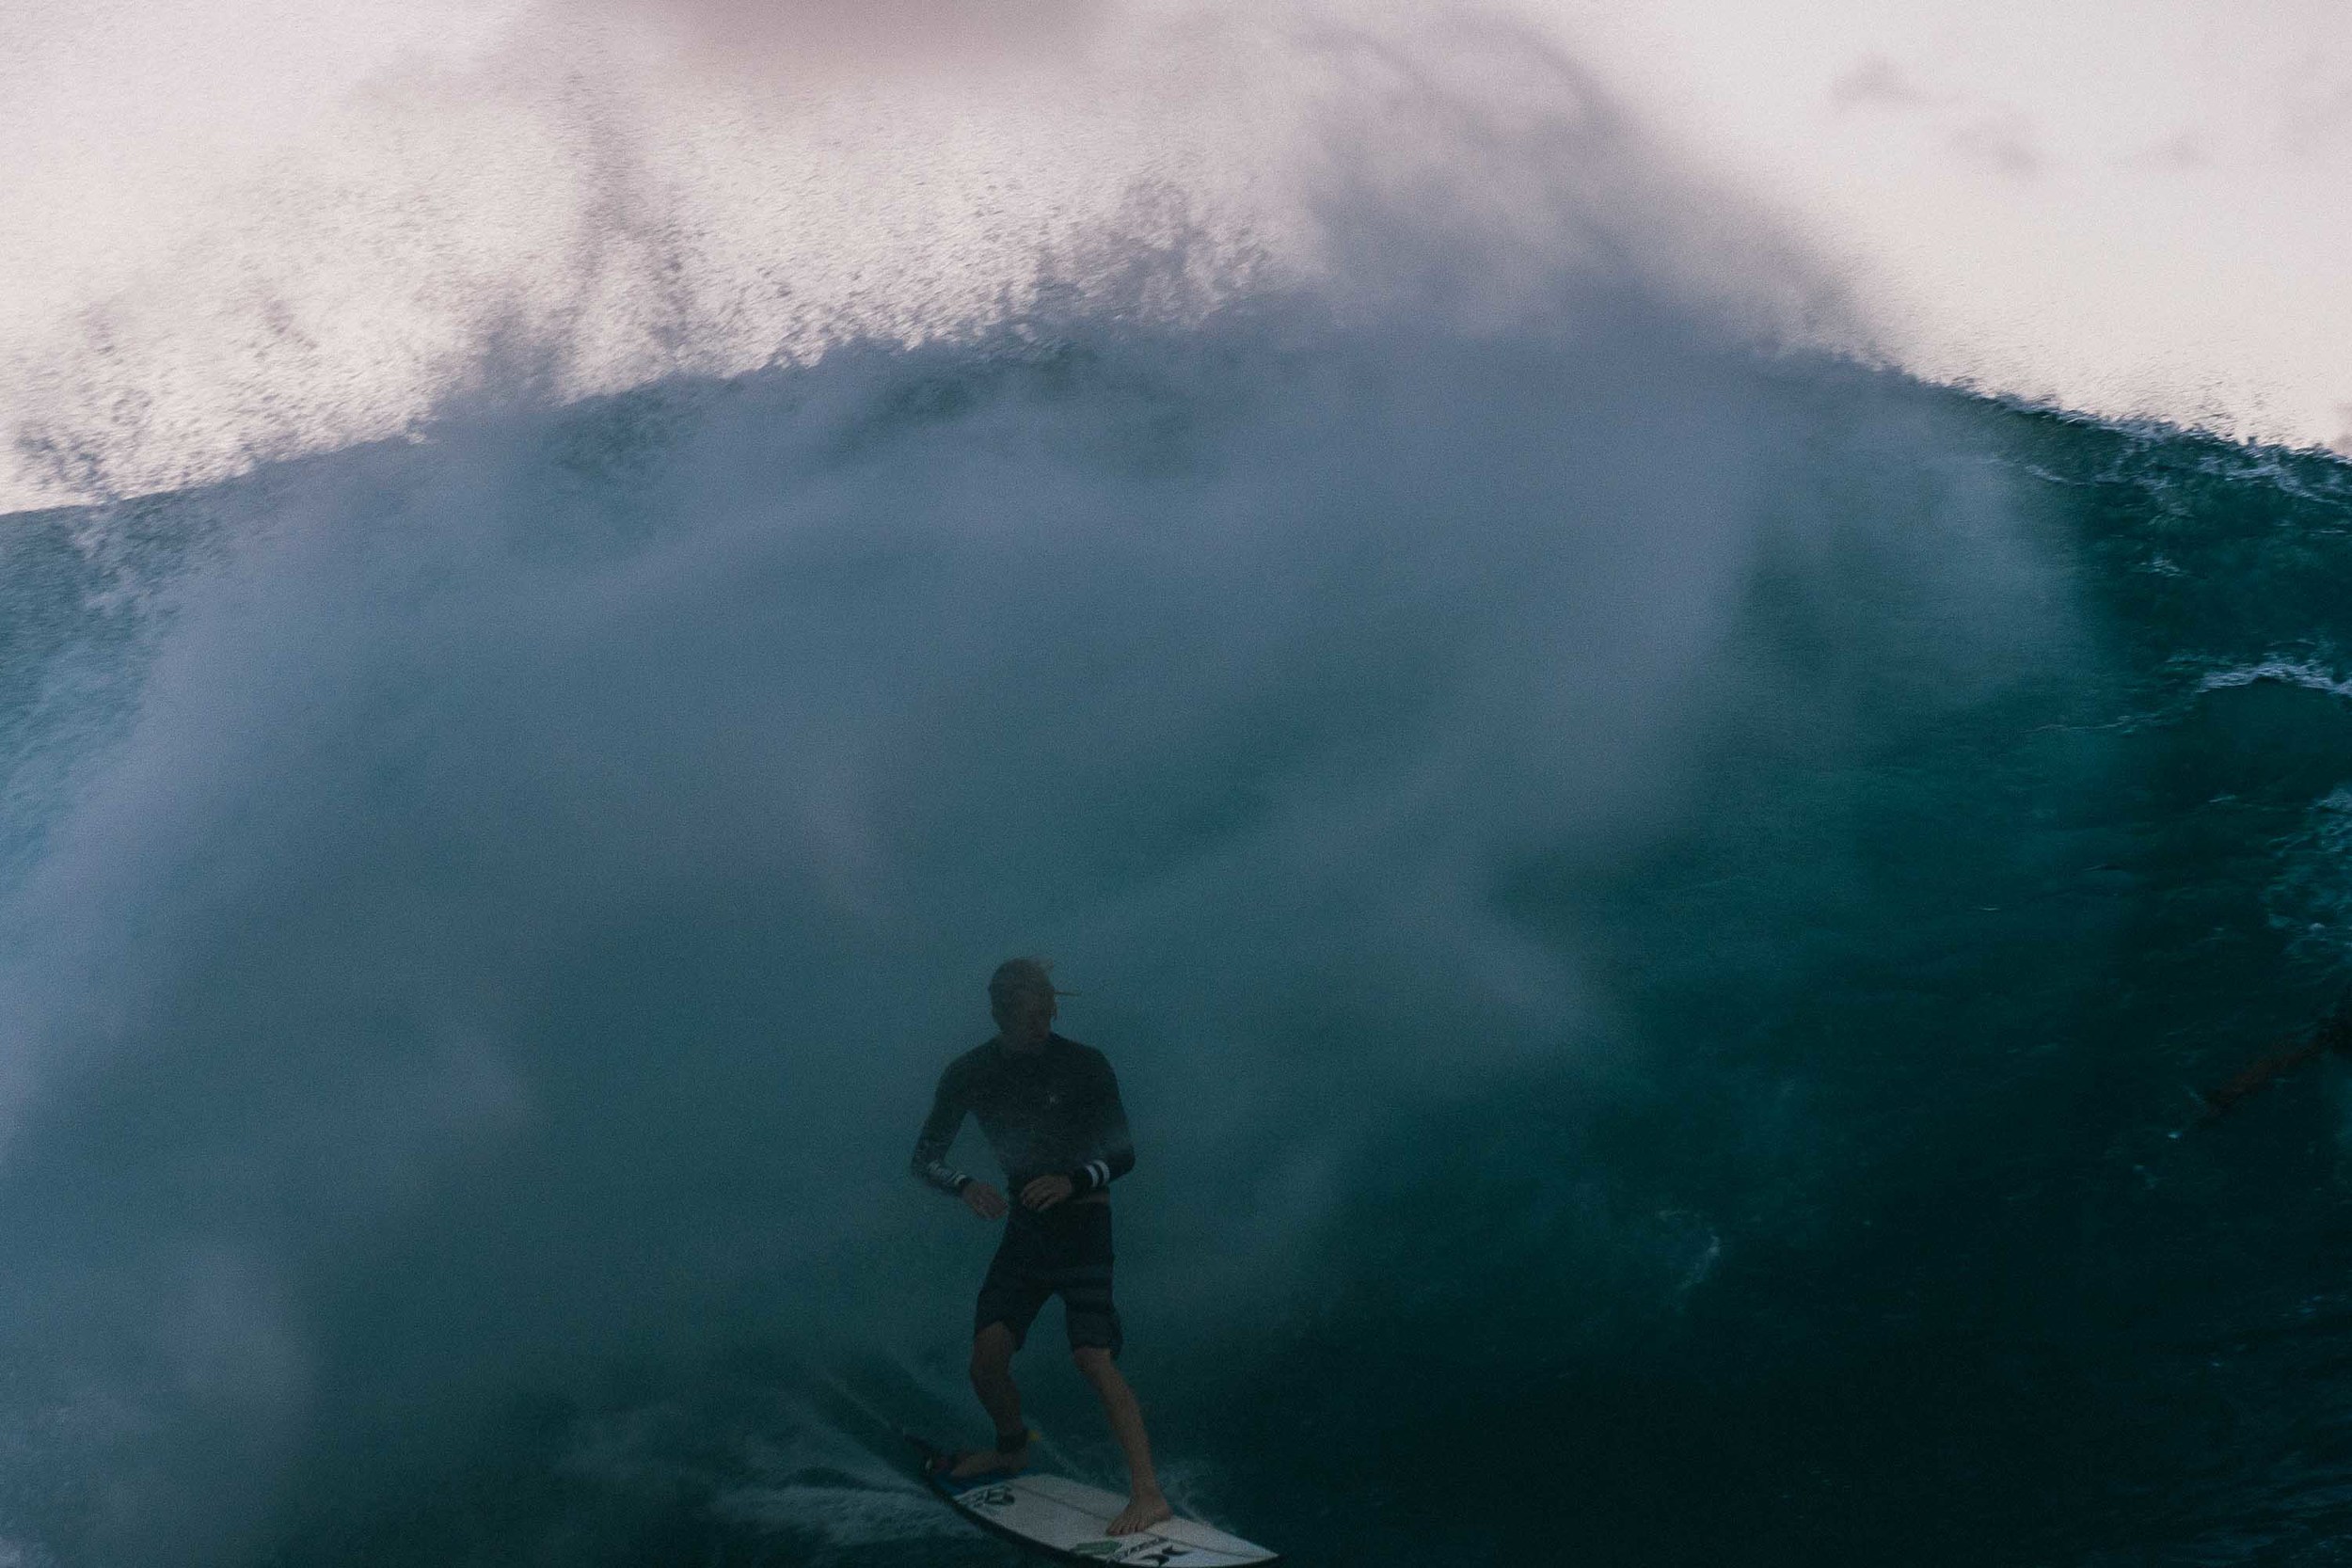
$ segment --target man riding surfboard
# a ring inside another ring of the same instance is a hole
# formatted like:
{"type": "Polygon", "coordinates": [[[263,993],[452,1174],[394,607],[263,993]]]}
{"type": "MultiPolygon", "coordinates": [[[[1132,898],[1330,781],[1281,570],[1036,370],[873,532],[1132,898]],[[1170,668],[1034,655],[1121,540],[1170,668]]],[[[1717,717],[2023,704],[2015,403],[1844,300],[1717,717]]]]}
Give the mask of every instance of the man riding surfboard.
{"type": "Polygon", "coordinates": [[[1061,1295],[1072,1358],[1095,1390],[1129,1466],[1131,1495],[1106,1533],[1131,1534],[1170,1518],[1171,1510],[1157,1482],[1139,1404],[1115,1362],[1124,1337],[1112,1294],[1112,1244],[1107,1186],[1134,1166],[1134,1151],[1115,1077],[1102,1053],[1053,1033],[1058,998],[1044,962],[1020,958],[998,965],[987,988],[997,1035],[947,1065],[911,1161],[916,1176],[988,1222],[1006,1218],[1003,1239],[981,1286],[976,1309],[969,1378],[997,1433],[994,1446],[946,1460],[946,1474],[960,1480],[1018,1472],[1027,1462],[1028,1434],[1009,1363],[1048,1296],[1061,1295]],[[1011,1204],[995,1188],[946,1164],[946,1159],[966,1115],[975,1117],[1005,1172],[1011,1204]]]}

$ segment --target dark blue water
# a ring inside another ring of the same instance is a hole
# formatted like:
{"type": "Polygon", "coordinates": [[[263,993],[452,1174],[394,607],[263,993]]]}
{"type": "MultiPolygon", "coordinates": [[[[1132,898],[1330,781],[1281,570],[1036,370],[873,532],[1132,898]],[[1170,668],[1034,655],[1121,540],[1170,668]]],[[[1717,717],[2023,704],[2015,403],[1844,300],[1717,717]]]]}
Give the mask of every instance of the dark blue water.
{"type": "MultiPolygon", "coordinates": [[[[21,1563],[977,1564],[1007,1560],[921,1493],[891,1429],[977,1433],[960,1386],[966,1313],[991,1239],[903,1174],[937,1068],[987,1032],[980,986],[997,958],[1042,951],[1074,990],[1062,1023],[1119,1066],[1141,1154],[1118,1200],[1128,1356],[1180,1503],[1313,1563],[2335,1563],[2352,1518],[2352,1212],[2341,1102],[2313,1069],[2184,1138],[2189,1099],[2332,1002],[2352,932],[2352,473],[2336,461],[2084,423],[1804,357],[1761,358],[1624,298],[1503,336],[1275,301],[1159,330],[1106,309],[954,346],[848,348],[815,367],[543,410],[453,410],[429,439],[287,463],[209,491],[0,519],[0,1004],[8,1063],[0,1253],[0,1532],[21,1563]]],[[[1112,1456],[1049,1317],[1021,1370],[1062,1464],[1110,1480],[1112,1456]]]]}

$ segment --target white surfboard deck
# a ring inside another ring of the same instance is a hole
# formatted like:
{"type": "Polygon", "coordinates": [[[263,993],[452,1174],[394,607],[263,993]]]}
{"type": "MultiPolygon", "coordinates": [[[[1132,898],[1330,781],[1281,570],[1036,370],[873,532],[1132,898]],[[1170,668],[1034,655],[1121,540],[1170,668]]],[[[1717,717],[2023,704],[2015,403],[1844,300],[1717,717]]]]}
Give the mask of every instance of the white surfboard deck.
{"type": "Polygon", "coordinates": [[[1104,1528],[1125,1507],[1125,1497],[1055,1475],[1032,1473],[960,1481],[933,1472],[930,1482],[954,1508],[982,1527],[1052,1557],[1071,1562],[1117,1564],[1124,1568],[1239,1568],[1278,1562],[1278,1554],[1206,1525],[1179,1517],[1133,1535],[1106,1536],[1104,1528]]]}

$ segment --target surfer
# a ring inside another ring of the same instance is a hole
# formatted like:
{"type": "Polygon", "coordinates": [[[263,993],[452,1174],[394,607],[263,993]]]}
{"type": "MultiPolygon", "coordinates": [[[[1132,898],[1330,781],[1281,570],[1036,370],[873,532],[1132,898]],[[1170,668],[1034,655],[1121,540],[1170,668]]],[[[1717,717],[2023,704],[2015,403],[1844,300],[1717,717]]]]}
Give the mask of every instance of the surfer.
{"type": "Polygon", "coordinates": [[[994,1426],[995,1446],[946,1460],[947,1474],[958,1480],[1017,1472],[1027,1463],[1028,1434],[1010,1362],[1049,1295],[1060,1294],[1073,1358],[1098,1396],[1130,1469],[1130,1498],[1106,1533],[1134,1534],[1172,1516],[1157,1481],[1139,1405],[1116,1363],[1124,1336],[1112,1295],[1112,1242],[1107,1186],[1133,1167],[1134,1152],[1114,1074],[1102,1053],[1053,1033],[1057,996],[1044,962],[1016,958],[998,966],[987,987],[996,1037],[948,1064],[914,1148],[912,1168],[927,1183],[958,1198],[984,1222],[1010,1216],[978,1294],[970,1370],[971,1385],[994,1426]],[[977,1117],[1016,1199],[945,1163],[967,1113],[977,1117]]]}
{"type": "Polygon", "coordinates": [[[2268,1085],[2272,1081],[2330,1053],[2352,1057],[2352,991],[2348,991],[2330,1013],[2319,1021],[2301,1041],[2257,1060],[2214,1089],[2194,1093],[2202,1107],[2199,1121],[2208,1123],[2227,1114],[2238,1101],[2268,1085]]]}

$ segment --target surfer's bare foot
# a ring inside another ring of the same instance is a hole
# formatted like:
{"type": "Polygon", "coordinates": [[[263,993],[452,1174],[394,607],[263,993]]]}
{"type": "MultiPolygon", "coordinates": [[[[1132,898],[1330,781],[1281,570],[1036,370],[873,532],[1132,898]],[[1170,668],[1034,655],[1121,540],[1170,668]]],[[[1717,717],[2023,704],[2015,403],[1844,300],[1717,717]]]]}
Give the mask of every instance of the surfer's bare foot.
{"type": "Polygon", "coordinates": [[[1014,1450],[992,1449],[973,1450],[958,1455],[945,1471],[949,1479],[960,1480],[982,1478],[993,1475],[1012,1475],[1025,1466],[1027,1454],[1026,1445],[1014,1450]]]}
{"type": "Polygon", "coordinates": [[[1174,1513],[1169,1503],[1157,1489],[1136,1492],[1122,1511],[1107,1526],[1106,1534],[1116,1537],[1139,1532],[1172,1517],[1174,1513]]]}

